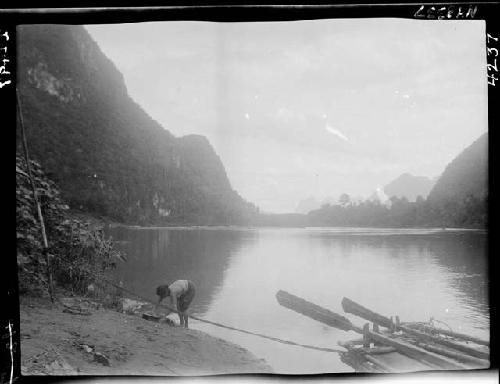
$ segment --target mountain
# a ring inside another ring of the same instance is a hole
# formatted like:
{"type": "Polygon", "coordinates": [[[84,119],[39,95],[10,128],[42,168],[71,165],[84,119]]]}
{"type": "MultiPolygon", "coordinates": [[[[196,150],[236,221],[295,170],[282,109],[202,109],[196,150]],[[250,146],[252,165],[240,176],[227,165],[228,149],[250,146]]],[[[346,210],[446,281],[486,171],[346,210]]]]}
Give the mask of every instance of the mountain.
{"type": "Polygon", "coordinates": [[[422,176],[415,176],[408,173],[404,173],[386,185],[383,190],[386,195],[390,197],[394,196],[399,198],[406,197],[410,201],[415,201],[418,196],[426,198],[437,180],[422,176]]]}
{"type": "Polygon", "coordinates": [[[429,194],[428,202],[434,212],[442,217],[444,224],[458,226],[479,226],[483,227],[487,225],[488,181],[488,134],[485,133],[459,154],[446,168],[429,194]]]}
{"type": "Polygon", "coordinates": [[[335,198],[331,196],[327,196],[320,201],[314,197],[310,197],[299,201],[294,213],[301,214],[307,214],[312,211],[320,208],[325,205],[335,205],[339,204],[339,198],[335,198]]]}
{"type": "Polygon", "coordinates": [[[451,162],[447,166],[430,193],[428,199],[432,202],[436,202],[455,201],[462,200],[469,196],[472,196],[479,199],[486,199],[488,195],[488,135],[485,133],[464,150],[451,162]]]}
{"type": "Polygon", "coordinates": [[[122,75],[115,66],[103,53],[84,28],[80,26],[47,25],[18,26],[18,81],[23,115],[31,156],[40,162],[48,175],[58,183],[71,207],[111,217],[120,221],[140,224],[155,223],[225,224],[239,222],[257,210],[254,206],[246,202],[232,189],[221,160],[205,137],[196,134],[177,138],[149,116],[128,94],[122,75]]]}

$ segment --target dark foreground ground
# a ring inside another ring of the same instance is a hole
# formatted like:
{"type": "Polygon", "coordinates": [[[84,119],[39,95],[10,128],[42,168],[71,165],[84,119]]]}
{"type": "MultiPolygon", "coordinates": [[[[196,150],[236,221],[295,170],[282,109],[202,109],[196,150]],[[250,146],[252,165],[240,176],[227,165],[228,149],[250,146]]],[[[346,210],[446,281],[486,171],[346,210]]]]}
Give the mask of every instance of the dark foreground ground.
{"type": "Polygon", "coordinates": [[[180,375],[205,375],[227,373],[270,373],[271,369],[264,360],[257,358],[240,346],[210,336],[200,331],[144,320],[140,316],[126,314],[101,308],[87,308],[86,314],[79,314],[64,312],[66,308],[61,301],[53,304],[48,299],[25,296],[20,296],[21,359],[22,375],[159,375],[163,376],[180,375]]]}

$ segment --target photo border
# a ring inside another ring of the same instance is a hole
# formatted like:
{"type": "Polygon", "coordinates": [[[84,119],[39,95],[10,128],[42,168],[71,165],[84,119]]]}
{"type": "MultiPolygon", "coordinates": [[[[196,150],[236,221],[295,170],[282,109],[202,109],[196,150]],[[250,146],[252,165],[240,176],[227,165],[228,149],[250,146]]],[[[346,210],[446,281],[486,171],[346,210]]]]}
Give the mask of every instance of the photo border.
{"type": "MultiPolygon", "coordinates": [[[[173,21],[177,20],[196,21],[231,22],[284,21],[357,18],[391,18],[435,20],[444,15],[443,20],[457,20],[438,10],[445,8],[449,10],[453,7],[478,7],[472,20],[484,20],[486,24],[486,33],[499,40],[489,39],[486,48],[500,48],[500,31],[498,20],[499,2],[489,2],[399,3],[389,2],[346,4],[339,5],[319,2],[313,4],[287,3],[270,5],[254,4],[226,4],[218,2],[205,2],[167,1],[150,1],[146,7],[138,1],[131,2],[125,7],[122,2],[114,1],[101,2],[93,1],[67,1],[67,6],[63,8],[50,1],[43,2],[44,7],[32,8],[21,0],[15,7],[0,8],[0,34],[7,30],[9,35],[7,60],[10,67],[11,83],[0,89],[0,99],[5,139],[9,143],[11,133],[15,138],[16,110],[15,92],[16,76],[16,41],[15,26],[21,24],[87,24],[132,23],[150,21],[173,21]]],[[[3,231],[5,249],[2,263],[3,279],[1,321],[3,342],[0,354],[0,382],[10,382],[11,356],[14,357],[13,379],[17,382],[68,382],[92,381],[100,376],[57,377],[21,376],[20,359],[19,299],[18,294],[17,265],[15,254],[15,234],[9,228],[3,231]]],[[[498,179],[490,154],[489,159],[488,241],[490,324],[490,373],[498,370],[498,333],[496,325],[498,321],[497,298],[495,279],[498,274],[498,262],[495,256],[499,249],[494,231],[499,223],[498,206],[491,197],[497,195],[498,179]]],[[[349,379],[370,377],[375,382],[387,375],[331,373],[326,375],[230,375],[207,377],[207,381],[218,380],[251,379],[278,380],[287,379],[302,380],[334,378],[349,379]]],[[[493,152],[499,137],[494,128],[498,126],[500,79],[493,85],[488,85],[488,120],[489,154],[493,152]]],[[[8,149],[2,152],[6,159],[2,162],[4,178],[12,171],[14,158],[10,151],[14,146],[7,143],[8,149]]],[[[6,213],[5,223],[10,222],[11,214],[15,221],[15,204],[6,203],[3,208],[6,213]]],[[[107,377],[118,382],[127,381],[140,382],[140,376],[131,379],[127,376],[107,377]]],[[[434,373],[398,374],[399,377],[430,376],[434,373]]],[[[156,377],[142,377],[149,382],[157,382],[156,377]]],[[[495,75],[495,71],[485,71],[486,75],[495,75]]],[[[169,380],[176,379],[187,380],[169,376],[169,380]]],[[[11,192],[4,191],[7,197],[11,192]]],[[[496,72],[496,77],[500,78],[500,74],[496,72]]],[[[442,372],[434,372],[439,376],[442,372]]]]}

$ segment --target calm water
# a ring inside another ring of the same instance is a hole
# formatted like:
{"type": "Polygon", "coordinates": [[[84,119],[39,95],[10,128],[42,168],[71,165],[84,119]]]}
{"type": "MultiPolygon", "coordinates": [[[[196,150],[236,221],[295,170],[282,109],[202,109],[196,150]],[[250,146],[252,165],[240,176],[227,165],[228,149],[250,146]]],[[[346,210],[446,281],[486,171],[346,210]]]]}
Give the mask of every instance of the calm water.
{"type": "MultiPolygon", "coordinates": [[[[337,341],[357,338],[356,334],[328,327],[280,306],[275,299],[276,292],[282,289],[342,314],[341,301],[344,296],[387,316],[399,315],[402,321],[428,321],[431,317],[444,322],[454,330],[489,339],[489,322],[487,262],[487,234],[483,232],[438,230],[336,229],[290,229],[138,228],[112,228],[109,232],[127,254],[129,260],[116,271],[127,288],[154,299],[156,285],[182,278],[194,281],[197,286],[197,295],[190,309],[196,316],[261,333],[306,344],[337,348],[337,341]]],[[[190,326],[241,345],[265,360],[278,373],[344,372],[353,370],[341,362],[337,354],[308,350],[222,329],[192,320],[190,326]]],[[[362,319],[347,315],[357,326],[365,323],[362,319]]]]}

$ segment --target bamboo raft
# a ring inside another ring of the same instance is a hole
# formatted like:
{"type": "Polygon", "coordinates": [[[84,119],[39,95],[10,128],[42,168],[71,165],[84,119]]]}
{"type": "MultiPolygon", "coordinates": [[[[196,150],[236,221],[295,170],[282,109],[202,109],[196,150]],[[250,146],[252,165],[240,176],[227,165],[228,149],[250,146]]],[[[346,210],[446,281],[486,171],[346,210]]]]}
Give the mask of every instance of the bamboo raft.
{"type": "Polygon", "coordinates": [[[368,321],[363,327],[357,326],[345,317],[287,292],[280,290],[276,295],[279,304],[285,307],[329,326],[346,331],[354,331],[363,337],[350,341],[337,343],[347,351],[339,353],[342,361],[353,368],[358,372],[381,373],[407,372],[433,370],[464,370],[489,368],[489,342],[472,336],[434,327],[424,323],[412,322],[402,323],[397,315],[394,319],[374,312],[367,308],[347,298],[342,298],[342,307],[344,311],[368,321]]]}

